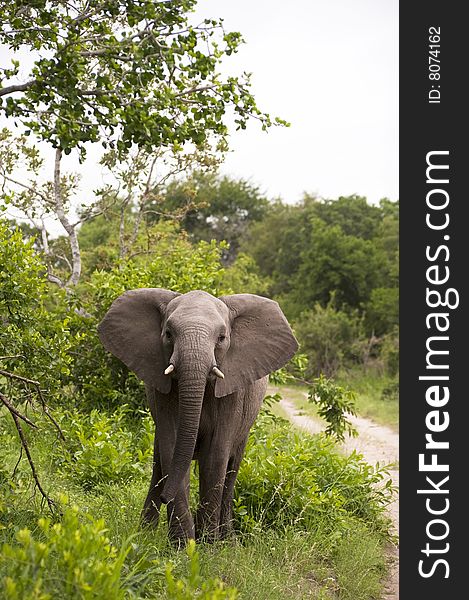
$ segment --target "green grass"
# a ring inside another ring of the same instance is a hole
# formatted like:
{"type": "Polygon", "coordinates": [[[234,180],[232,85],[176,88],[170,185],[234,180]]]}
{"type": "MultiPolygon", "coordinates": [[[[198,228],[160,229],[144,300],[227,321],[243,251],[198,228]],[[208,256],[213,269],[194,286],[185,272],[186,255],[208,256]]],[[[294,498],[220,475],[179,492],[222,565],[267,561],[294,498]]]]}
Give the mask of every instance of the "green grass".
{"type": "Polygon", "coordinates": [[[386,425],[397,432],[399,425],[399,403],[398,398],[387,398],[383,391],[390,386],[394,381],[388,376],[377,375],[373,373],[365,373],[361,370],[357,370],[346,373],[341,373],[336,379],[339,385],[346,386],[355,391],[357,395],[356,404],[358,415],[370,418],[381,424],[386,425]]]}
{"type": "MultiPolygon", "coordinates": [[[[378,599],[386,569],[382,542],[379,537],[358,527],[350,531],[336,544],[336,548],[332,553],[320,532],[301,532],[291,529],[281,533],[270,530],[242,536],[230,541],[198,546],[203,579],[219,578],[228,586],[237,588],[240,598],[248,600],[273,600],[313,598],[320,600],[367,600],[373,597],[378,599]]],[[[167,543],[164,518],[157,531],[139,531],[137,519],[144,493],[144,486],[138,485],[127,489],[109,488],[104,496],[74,495],[73,501],[79,503],[80,510],[95,518],[104,518],[108,530],[106,534],[117,549],[130,538],[131,550],[124,565],[123,578],[124,587],[130,588],[137,598],[168,598],[164,574],[166,564],[172,563],[177,577],[182,578],[187,575],[187,558],[183,552],[175,550],[167,543]],[[137,565],[141,560],[145,564],[142,572],[137,565]]],[[[26,506],[20,504],[7,529],[0,532],[2,542],[14,543],[14,533],[28,526],[37,537],[36,519],[40,513],[37,502],[34,511],[29,501],[26,506]]],[[[11,564],[2,565],[0,560],[0,580],[11,571],[11,564]]],[[[61,578],[62,574],[48,572],[49,577],[61,578]]]]}
{"type": "MultiPolygon", "coordinates": [[[[274,600],[311,598],[321,600],[366,600],[379,597],[386,568],[384,547],[386,538],[384,525],[375,513],[363,514],[356,508],[362,480],[368,476],[362,467],[350,469],[348,478],[338,484],[350,488],[352,495],[337,488],[336,495],[323,497],[325,515],[310,513],[309,521],[301,523],[286,513],[277,521],[269,498],[261,512],[267,517],[248,520],[251,511],[259,510],[256,490],[269,491],[269,484],[276,494],[288,494],[287,499],[306,493],[301,486],[303,466],[318,461],[323,463],[322,477],[345,473],[343,459],[335,455],[328,443],[312,442],[311,450],[303,438],[282,425],[263,426],[255,432],[246,457],[246,471],[239,481],[245,488],[240,493],[247,510],[246,520],[236,538],[223,542],[197,545],[200,568],[184,552],[175,550],[167,541],[164,511],[158,530],[140,530],[139,516],[149,481],[149,464],[140,473],[137,468],[127,482],[106,481],[84,486],[84,477],[75,477],[72,465],[57,460],[62,451],[51,431],[29,432],[31,448],[43,486],[57,499],[62,493],[68,496],[67,506],[77,505],[82,547],[72,544],[71,569],[64,571],[64,562],[58,554],[71,551],[67,539],[77,534],[71,518],[73,531],[64,530],[62,539],[55,540],[57,559],[51,554],[42,567],[36,565],[33,579],[26,567],[41,548],[45,533],[38,525],[39,517],[49,514],[32,488],[28,464],[23,459],[17,469],[13,486],[8,482],[18,455],[16,438],[6,415],[0,421],[0,549],[6,543],[0,553],[0,586],[9,575],[20,591],[5,598],[33,598],[25,590],[42,577],[44,586],[57,584],[56,593],[64,600],[93,598],[93,590],[86,592],[77,587],[76,579],[87,574],[91,567],[102,577],[105,585],[121,551],[127,551],[114,597],[133,598],[177,598],[183,600],[229,598],[228,592],[218,589],[220,579],[226,586],[237,588],[240,598],[248,600],[274,600]],[[98,548],[104,534],[117,554],[107,556],[105,543],[100,554],[92,564],[89,548],[98,548]],[[172,593],[168,581],[168,564],[180,591],[172,593]],[[66,594],[60,587],[71,572],[73,576],[72,586],[66,594]],[[270,452],[274,462],[266,469],[264,485],[261,470],[270,452]],[[26,528],[30,530],[32,542],[24,541],[25,533],[17,533],[26,528]],[[344,501],[352,507],[342,514],[340,506],[344,501]],[[284,474],[277,482],[274,475],[283,469],[284,474]],[[289,478],[294,468],[297,472],[289,484],[289,478]],[[210,591],[202,595],[203,585],[210,591]],[[306,455],[300,458],[300,448],[306,455]],[[328,507],[334,507],[332,517],[328,507]],[[289,493],[287,485],[294,485],[289,493]]],[[[280,495],[280,506],[295,511],[296,504],[283,501],[280,495]]],[[[121,433],[109,433],[110,444],[121,439],[121,433]]],[[[81,476],[89,464],[80,456],[81,476]]],[[[308,465],[308,477],[315,477],[308,465]]]]}

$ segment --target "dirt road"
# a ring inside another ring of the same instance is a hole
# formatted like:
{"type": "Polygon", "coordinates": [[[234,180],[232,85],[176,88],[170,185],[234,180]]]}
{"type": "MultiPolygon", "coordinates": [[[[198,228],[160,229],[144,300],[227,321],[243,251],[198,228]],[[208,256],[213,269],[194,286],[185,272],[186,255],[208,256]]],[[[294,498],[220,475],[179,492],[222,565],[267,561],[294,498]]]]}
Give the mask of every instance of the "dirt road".
{"type": "MultiPolygon", "coordinates": [[[[399,435],[387,427],[379,425],[364,417],[350,417],[350,420],[359,433],[358,438],[347,438],[342,445],[342,449],[346,454],[356,450],[363,455],[366,461],[373,465],[378,462],[382,465],[396,463],[396,468],[389,472],[394,485],[399,487],[399,473],[397,466],[399,455],[399,435]]],[[[282,396],[280,406],[294,425],[310,433],[317,433],[325,429],[325,423],[321,420],[302,414],[297,408],[293,399],[298,396],[298,390],[270,387],[269,393],[281,392],[282,396]]],[[[398,585],[399,572],[398,555],[398,548],[392,547],[389,552],[389,556],[391,564],[389,580],[385,583],[385,590],[382,600],[398,600],[399,596],[398,585]]],[[[389,513],[394,526],[394,533],[398,533],[399,523],[398,498],[396,494],[396,498],[389,508],[389,513]]]]}

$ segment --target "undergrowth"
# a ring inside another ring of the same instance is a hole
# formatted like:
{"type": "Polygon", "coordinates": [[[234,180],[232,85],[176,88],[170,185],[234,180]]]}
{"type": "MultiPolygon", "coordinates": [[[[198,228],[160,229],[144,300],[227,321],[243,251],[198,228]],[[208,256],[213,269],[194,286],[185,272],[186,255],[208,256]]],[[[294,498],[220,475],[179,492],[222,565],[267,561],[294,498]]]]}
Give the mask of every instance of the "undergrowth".
{"type": "Polygon", "coordinates": [[[43,485],[58,502],[57,513],[49,516],[32,487],[28,464],[23,460],[17,465],[15,434],[7,414],[0,414],[0,586],[6,599],[25,600],[111,598],[173,598],[178,599],[275,598],[362,599],[378,596],[385,569],[383,547],[388,537],[388,521],[384,512],[392,491],[383,479],[384,469],[370,467],[357,453],[347,458],[336,452],[333,441],[322,436],[310,436],[295,432],[285,420],[273,417],[268,411],[260,416],[251,434],[235,489],[235,538],[213,544],[190,544],[185,552],[177,551],[167,542],[165,514],[157,530],[139,529],[139,515],[150,477],[153,426],[146,412],[137,417],[125,407],[115,413],[56,410],[55,415],[65,434],[65,442],[59,440],[50,422],[38,418],[39,431],[28,431],[28,439],[43,485]]]}

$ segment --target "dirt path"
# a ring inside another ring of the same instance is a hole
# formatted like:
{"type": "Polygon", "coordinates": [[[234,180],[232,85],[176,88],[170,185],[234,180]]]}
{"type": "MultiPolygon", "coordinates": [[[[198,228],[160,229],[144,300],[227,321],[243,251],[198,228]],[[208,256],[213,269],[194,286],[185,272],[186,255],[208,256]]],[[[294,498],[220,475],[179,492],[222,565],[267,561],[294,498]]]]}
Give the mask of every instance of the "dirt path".
{"type": "MultiPolygon", "coordinates": [[[[350,453],[355,450],[362,454],[367,462],[374,465],[378,462],[382,465],[386,464],[397,463],[399,458],[399,435],[387,427],[376,424],[372,420],[362,417],[350,417],[350,420],[359,433],[357,438],[349,438],[342,444],[342,448],[345,453],[350,453]]],[[[303,414],[298,410],[292,397],[298,397],[298,390],[290,390],[286,388],[276,388],[272,387],[268,393],[280,392],[283,397],[279,404],[292,423],[298,427],[310,433],[317,433],[324,430],[325,426],[323,421],[303,414]]],[[[398,586],[399,574],[398,549],[393,546],[389,549],[389,557],[391,565],[389,579],[386,583],[382,600],[398,600],[399,596],[398,586]]],[[[389,507],[389,513],[394,526],[394,534],[398,532],[399,524],[398,495],[389,507]]],[[[394,485],[399,487],[399,472],[396,468],[389,472],[394,485]]]]}

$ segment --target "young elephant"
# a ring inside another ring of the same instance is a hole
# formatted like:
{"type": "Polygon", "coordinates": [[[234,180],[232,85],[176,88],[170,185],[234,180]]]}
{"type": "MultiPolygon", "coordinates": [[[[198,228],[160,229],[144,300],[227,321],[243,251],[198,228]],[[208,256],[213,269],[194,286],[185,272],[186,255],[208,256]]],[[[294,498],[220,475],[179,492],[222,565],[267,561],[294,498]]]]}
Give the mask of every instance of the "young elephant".
{"type": "Polygon", "coordinates": [[[295,354],[298,345],[287,322],[276,301],[250,294],[239,294],[217,298],[201,290],[182,294],[159,288],[145,288],[126,292],[115,301],[98,327],[99,335],[103,345],[144,381],[151,413],[156,424],[153,473],[142,515],[143,522],[157,524],[161,503],[167,504],[170,537],[178,542],[183,542],[189,538],[205,536],[211,539],[226,536],[231,527],[233,490],[249,431],[259,411],[265,394],[269,373],[281,367],[295,354]],[[189,510],[189,475],[192,458],[199,461],[200,506],[194,522],[189,510]]]}

